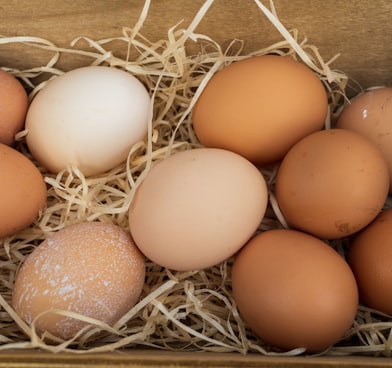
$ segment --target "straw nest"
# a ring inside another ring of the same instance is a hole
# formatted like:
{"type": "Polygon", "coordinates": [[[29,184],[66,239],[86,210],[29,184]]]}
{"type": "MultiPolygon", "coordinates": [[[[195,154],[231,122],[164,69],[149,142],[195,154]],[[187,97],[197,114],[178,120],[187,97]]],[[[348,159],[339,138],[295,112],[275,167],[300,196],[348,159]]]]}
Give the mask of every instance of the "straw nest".
{"type": "MultiPolygon", "coordinates": [[[[23,81],[30,94],[30,99],[46,84],[45,80],[63,74],[56,66],[61,55],[85,57],[85,65],[107,65],[123,69],[137,76],[151,93],[154,102],[147,140],[138,143],[132,148],[126,162],[103,175],[87,178],[74,167],[54,175],[40,168],[48,187],[47,207],[38,220],[29,228],[11,237],[1,239],[0,266],[0,349],[40,348],[54,352],[67,351],[78,353],[111,351],[125,347],[151,347],[159,349],[204,351],[294,355],[302,353],[301,348],[286,352],[277,351],[263,344],[242,321],[231,294],[231,259],[219,265],[197,272],[171,272],[152,263],[147,263],[147,274],[144,288],[140,301],[111,328],[96,320],[94,330],[82,331],[77,341],[58,341],[54,344],[47,344],[44,338],[37,335],[33,326],[26,325],[12,310],[10,302],[17,269],[26,256],[41,242],[51,234],[67,225],[83,221],[97,221],[110,222],[128,229],[127,211],[135,190],[154,162],[181,150],[191,149],[200,146],[192,129],[191,110],[204,87],[215,72],[228,64],[249,56],[242,53],[242,41],[234,41],[225,49],[207,35],[197,33],[196,28],[207,12],[213,0],[207,0],[187,28],[174,27],[168,30],[166,39],[153,43],[143,36],[143,23],[148,15],[149,1],[146,1],[138,22],[133,28],[125,28],[117,38],[96,40],[81,37],[72,41],[69,48],[59,48],[48,40],[32,37],[0,37],[0,44],[17,43],[27,48],[33,47],[51,54],[46,64],[27,70],[16,70],[10,65],[3,68],[23,81]],[[122,60],[110,51],[111,42],[122,43],[128,56],[122,60]],[[199,53],[188,54],[186,45],[191,41],[199,46],[199,53]],[[106,332],[97,340],[92,337],[97,330],[106,332]]],[[[329,128],[345,98],[345,92],[350,80],[343,72],[332,69],[334,58],[324,62],[316,46],[310,45],[306,38],[299,39],[297,30],[288,30],[282,25],[271,4],[271,11],[256,0],[258,7],[282,35],[282,41],[251,54],[258,55],[273,53],[292,56],[306,64],[319,76],[329,93],[330,114],[325,124],[329,128]]],[[[356,354],[361,353],[390,355],[392,340],[392,321],[381,313],[359,306],[356,320],[344,339],[324,354],[356,354]]],[[[271,193],[270,204],[259,230],[281,227],[285,227],[284,221],[278,213],[271,193]]],[[[17,135],[17,148],[31,158],[24,142],[25,131],[17,135]]],[[[272,189],[275,171],[262,171],[272,189]]],[[[330,244],[344,255],[344,241],[335,241],[330,244]]]]}

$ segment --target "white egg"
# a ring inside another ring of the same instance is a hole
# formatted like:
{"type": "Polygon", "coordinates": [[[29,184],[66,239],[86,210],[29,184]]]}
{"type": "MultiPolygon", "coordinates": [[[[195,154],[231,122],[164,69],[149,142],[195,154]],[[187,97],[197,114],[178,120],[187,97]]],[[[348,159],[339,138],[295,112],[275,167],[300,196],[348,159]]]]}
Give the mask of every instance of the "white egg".
{"type": "Polygon", "coordinates": [[[125,161],[132,146],[145,138],[147,131],[151,102],[149,94],[144,86],[136,77],[125,71],[111,67],[99,66],[89,66],[73,70],[51,80],[36,96],[31,103],[26,118],[26,127],[27,131],[26,142],[34,158],[44,167],[55,174],[71,165],[77,167],[86,176],[97,175],[113,168],[125,161]]]}

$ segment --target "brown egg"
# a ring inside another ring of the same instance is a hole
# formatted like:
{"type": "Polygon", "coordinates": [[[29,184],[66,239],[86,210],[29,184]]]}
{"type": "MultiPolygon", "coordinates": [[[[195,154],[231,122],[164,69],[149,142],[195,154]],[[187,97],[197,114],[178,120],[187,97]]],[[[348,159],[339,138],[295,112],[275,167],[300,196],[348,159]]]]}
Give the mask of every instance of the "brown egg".
{"type": "Polygon", "coordinates": [[[347,263],[338,253],[325,243],[310,235],[292,230],[270,230],[256,235],[239,253],[232,268],[232,282],[233,294],[241,315],[250,328],[266,343],[280,349],[285,350],[302,347],[308,352],[319,352],[338,342],[352,325],[356,314],[358,302],[358,293],[355,279],[347,263]]]}
{"type": "Polygon", "coordinates": [[[239,250],[256,231],[264,216],[268,200],[268,191],[264,177],[256,167],[243,157],[230,151],[210,148],[199,148],[176,153],[157,163],[148,173],[139,187],[129,209],[129,225],[132,236],[141,251],[152,261],[164,267],[181,271],[189,271],[210,267],[226,260],[239,250]]]}
{"type": "Polygon", "coordinates": [[[367,227],[355,236],[351,244],[349,251],[349,263],[357,280],[359,291],[360,299],[366,306],[374,308],[382,312],[392,315],[392,275],[391,271],[392,259],[392,209],[388,209],[383,212],[367,227]]]}
{"type": "Polygon", "coordinates": [[[49,331],[52,335],[65,339],[73,338],[77,332],[86,326],[86,322],[49,312],[53,309],[74,312],[112,325],[121,317],[139,300],[144,282],[145,270],[144,257],[133,243],[129,233],[116,225],[96,222],[86,222],[69,226],[59,231],[40,244],[26,259],[17,275],[13,294],[12,303],[16,313],[28,323],[34,322],[38,332],[49,331]]]}
{"type": "Polygon", "coordinates": [[[281,160],[290,147],[304,136],[321,129],[324,125],[327,114],[328,103],[326,91],[318,76],[306,66],[290,57],[271,55],[266,55],[248,58],[235,62],[219,71],[212,77],[203,91],[193,110],[192,116],[195,133],[204,146],[222,148],[233,151],[245,157],[257,165],[262,165],[281,160]]]}
{"type": "Polygon", "coordinates": [[[389,186],[389,177],[387,164],[379,149],[371,142],[357,133],[342,129],[331,129],[314,133],[304,138],[293,147],[283,159],[276,178],[275,194],[281,211],[290,226],[325,239],[332,239],[344,237],[359,231],[367,225],[378,215],[384,204],[388,194],[389,186]]]}
{"type": "Polygon", "coordinates": [[[28,107],[28,99],[26,91],[17,78],[5,71],[0,69],[0,143],[8,145],[13,145],[15,134],[24,128],[25,119],[28,107]]]}
{"type": "MultiPolygon", "coordinates": [[[[379,147],[385,158],[389,167],[390,178],[392,178],[392,88],[380,88],[368,91],[358,96],[345,106],[337,121],[337,127],[342,128],[349,129],[357,132],[369,139],[379,147]]],[[[390,193],[392,190],[392,181],[390,181],[390,193]]]]}
{"type": "Polygon", "coordinates": [[[0,194],[0,238],[7,236],[13,235],[19,231],[24,229],[31,225],[39,216],[40,212],[45,207],[47,192],[44,180],[38,168],[23,154],[8,146],[0,143],[0,185],[1,189],[0,194]]]}

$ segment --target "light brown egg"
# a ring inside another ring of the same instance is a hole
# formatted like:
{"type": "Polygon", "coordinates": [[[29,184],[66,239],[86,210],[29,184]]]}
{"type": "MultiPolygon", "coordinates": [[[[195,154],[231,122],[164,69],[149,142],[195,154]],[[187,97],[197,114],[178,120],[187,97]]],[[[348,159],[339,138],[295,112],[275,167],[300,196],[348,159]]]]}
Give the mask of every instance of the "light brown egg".
{"type": "Polygon", "coordinates": [[[275,194],[281,211],[289,225],[294,228],[310,233],[320,238],[329,239],[341,238],[352,234],[360,230],[370,223],[378,214],[382,208],[388,195],[389,185],[389,177],[387,164],[379,149],[371,142],[357,133],[342,129],[331,129],[314,133],[304,138],[293,147],[283,159],[276,178],[275,194]]]}
{"type": "Polygon", "coordinates": [[[85,222],[66,227],[51,236],[37,247],[27,258],[18,272],[14,288],[12,303],[18,315],[30,324],[34,321],[36,329],[40,333],[47,331],[53,335],[65,339],[73,338],[77,332],[87,326],[85,322],[69,317],[49,312],[53,309],[57,309],[74,312],[112,325],[130,309],[139,299],[144,284],[145,268],[144,257],[133,243],[129,233],[118,226],[106,223],[92,222],[85,222]]]}
{"type": "Polygon", "coordinates": [[[27,94],[24,88],[17,78],[5,71],[0,69],[0,143],[8,145],[13,145],[15,134],[24,128],[26,114],[28,107],[28,99],[27,94]]]}
{"type": "Polygon", "coordinates": [[[270,55],[245,58],[233,63],[217,72],[209,81],[202,93],[193,110],[192,116],[195,132],[201,143],[206,147],[215,147],[231,150],[245,157],[257,165],[263,165],[281,160],[284,155],[293,144],[303,137],[322,128],[326,120],[328,104],[327,96],[324,86],[316,74],[306,66],[290,57],[270,55]]]}
{"type": "Polygon", "coordinates": [[[141,251],[152,261],[167,268],[183,271],[197,270],[213,266],[229,258],[241,248],[255,232],[264,217],[268,199],[267,185],[263,176],[255,166],[243,157],[227,150],[208,148],[199,148],[176,153],[157,163],[148,173],[139,187],[129,209],[129,223],[132,236],[141,251]]]}
{"type": "Polygon", "coordinates": [[[233,294],[239,309],[240,314],[249,326],[266,344],[284,350],[303,347],[308,353],[319,352],[326,349],[340,340],[353,323],[356,314],[358,302],[358,293],[355,279],[346,261],[330,246],[313,236],[293,230],[270,230],[261,233],[253,238],[239,253],[235,259],[232,271],[232,282],[233,294]]]}
{"type": "Polygon", "coordinates": [[[392,259],[392,209],[388,209],[381,213],[372,223],[353,238],[349,251],[349,263],[357,280],[359,291],[360,299],[366,306],[374,308],[382,312],[392,315],[392,275],[391,271],[392,259]]]}
{"type": "Polygon", "coordinates": [[[21,153],[14,149],[4,144],[0,143],[0,185],[1,189],[0,194],[0,238],[13,235],[31,225],[39,216],[41,211],[45,207],[47,194],[46,185],[43,177],[34,163],[21,153]]]}
{"type": "MultiPolygon", "coordinates": [[[[377,145],[383,154],[388,164],[389,168],[390,178],[392,178],[392,88],[381,88],[370,90],[356,97],[345,106],[337,121],[337,127],[353,130],[363,135],[377,145]]],[[[392,180],[390,183],[390,193],[392,189],[392,180]]]]}

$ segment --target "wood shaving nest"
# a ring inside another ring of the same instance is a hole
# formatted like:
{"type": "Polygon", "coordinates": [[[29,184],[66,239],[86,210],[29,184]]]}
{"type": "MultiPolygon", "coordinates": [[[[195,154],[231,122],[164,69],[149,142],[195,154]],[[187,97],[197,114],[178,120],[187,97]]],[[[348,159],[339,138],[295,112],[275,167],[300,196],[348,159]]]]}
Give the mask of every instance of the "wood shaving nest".
{"type": "MultiPolygon", "coordinates": [[[[143,24],[148,15],[150,1],[146,1],[137,24],[132,28],[124,28],[119,36],[111,39],[93,40],[82,36],[73,40],[68,48],[61,48],[47,40],[31,36],[15,37],[0,36],[0,45],[16,43],[28,48],[35,47],[37,51],[51,54],[46,64],[24,70],[16,70],[11,66],[2,68],[23,81],[31,99],[45,84],[47,80],[65,73],[56,67],[59,57],[72,57],[76,54],[85,58],[85,65],[106,65],[123,69],[138,77],[152,94],[153,110],[146,140],[133,145],[126,162],[103,175],[87,178],[76,168],[70,168],[55,175],[48,173],[35,162],[42,172],[48,187],[47,205],[37,221],[29,228],[13,236],[1,240],[0,259],[0,350],[40,348],[54,352],[68,351],[76,353],[113,351],[120,348],[149,347],[157,349],[248,353],[254,352],[266,355],[295,355],[303,353],[302,349],[280,352],[262,343],[242,321],[232,297],[230,279],[232,259],[214,267],[197,272],[172,272],[148,262],[146,281],[140,301],[114,327],[65,311],[56,312],[91,322],[94,327],[81,332],[74,341],[62,341],[57,339],[49,345],[45,336],[37,336],[33,325],[29,326],[18,317],[10,306],[12,290],[17,270],[24,259],[41,242],[51,234],[67,225],[83,221],[95,221],[110,222],[128,229],[127,211],[135,190],[154,163],[176,152],[200,146],[192,129],[191,110],[208,81],[215,72],[233,62],[252,55],[276,54],[289,55],[305,63],[318,75],[328,90],[331,113],[324,126],[329,129],[339,107],[346,100],[345,91],[350,80],[344,73],[330,68],[336,57],[326,62],[322,58],[316,46],[310,45],[306,38],[300,39],[297,30],[288,30],[281,24],[271,1],[271,10],[256,0],[258,7],[282,35],[282,41],[247,55],[242,54],[243,41],[235,40],[224,50],[210,37],[195,31],[213,1],[207,0],[187,28],[174,27],[168,30],[167,38],[154,43],[145,38],[142,33],[143,24]],[[110,49],[112,42],[121,43],[127,52],[127,58],[117,57],[110,49]],[[188,43],[198,44],[199,53],[187,54],[188,43]],[[95,335],[99,330],[102,334],[98,340],[95,335]]],[[[360,306],[354,324],[345,338],[323,354],[354,354],[391,355],[392,323],[389,318],[376,311],[360,306]]],[[[258,230],[287,227],[278,209],[272,192],[276,169],[262,171],[270,188],[270,203],[265,217],[258,230]]],[[[17,148],[33,161],[24,141],[26,132],[17,134],[17,148]]],[[[335,241],[330,244],[344,255],[344,241],[335,241]]]]}

